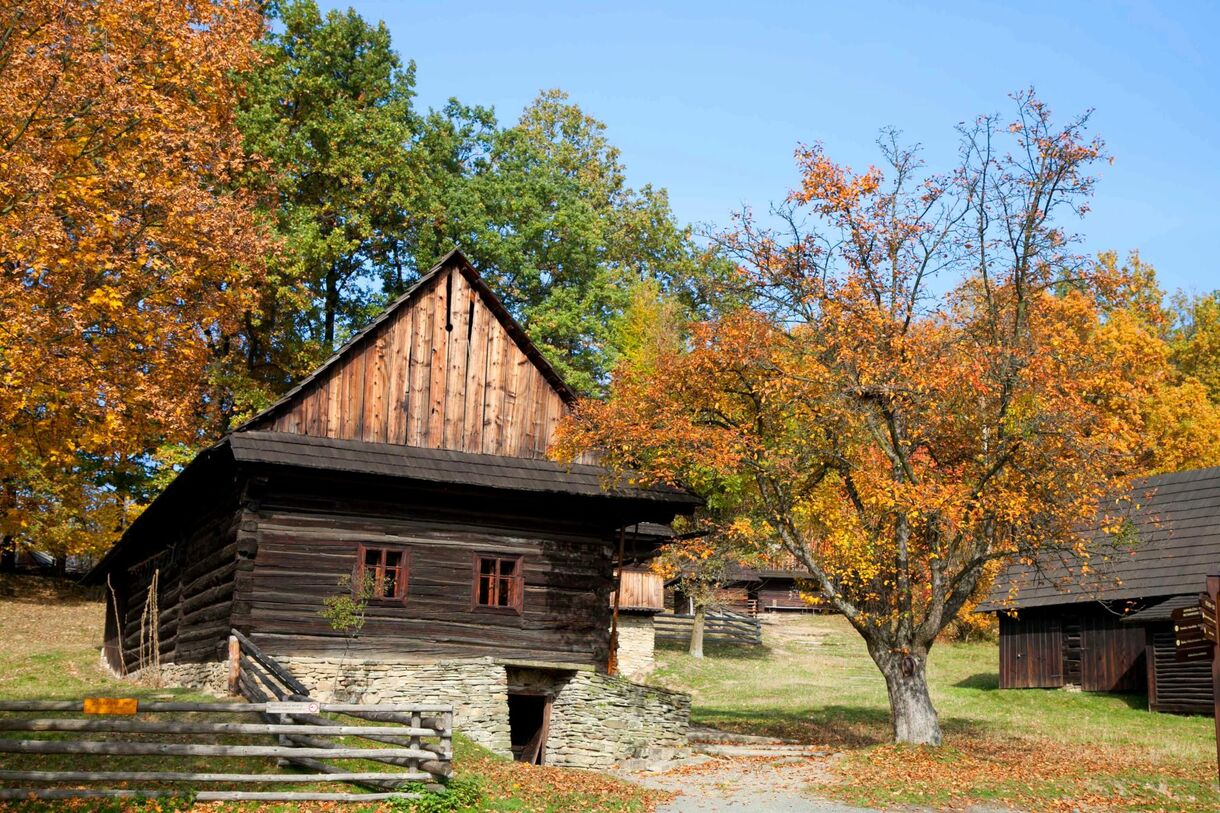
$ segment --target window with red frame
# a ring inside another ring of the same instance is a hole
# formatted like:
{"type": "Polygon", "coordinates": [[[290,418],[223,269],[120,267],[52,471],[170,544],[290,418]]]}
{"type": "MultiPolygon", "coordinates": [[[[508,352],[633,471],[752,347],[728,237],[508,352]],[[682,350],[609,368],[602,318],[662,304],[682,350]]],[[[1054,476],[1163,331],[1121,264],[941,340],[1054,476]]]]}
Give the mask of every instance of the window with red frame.
{"type": "Polygon", "coordinates": [[[381,548],[361,546],[357,578],[361,581],[367,577],[372,579],[372,599],[406,601],[410,561],[409,552],[401,549],[381,548]]]}
{"type": "Polygon", "coordinates": [[[475,555],[474,589],[473,602],[476,607],[521,612],[523,604],[523,562],[521,557],[504,557],[485,555],[475,555]]]}

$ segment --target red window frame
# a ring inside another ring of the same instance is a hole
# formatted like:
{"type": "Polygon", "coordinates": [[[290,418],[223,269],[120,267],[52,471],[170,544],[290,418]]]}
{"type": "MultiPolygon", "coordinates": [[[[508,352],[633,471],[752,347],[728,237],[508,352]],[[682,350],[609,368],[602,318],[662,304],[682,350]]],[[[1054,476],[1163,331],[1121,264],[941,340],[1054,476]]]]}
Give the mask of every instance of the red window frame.
{"type": "Polygon", "coordinates": [[[478,611],[505,612],[519,614],[523,613],[524,581],[524,557],[520,555],[508,555],[492,553],[475,553],[472,558],[473,572],[471,606],[478,611]],[[512,563],[511,571],[507,576],[503,573],[505,563],[512,563]],[[489,572],[484,572],[484,562],[494,563],[489,572]]]}
{"type": "Polygon", "coordinates": [[[353,592],[362,581],[371,565],[374,569],[375,591],[370,600],[380,602],[393,602],[406,603],[407,599],[411,565],[411,551],[406,548],[401,548],[359,544],[358,549],[358,557],[354,574],[353,592]],[[383,584],[388,571],[393,571],[393,589],[391,595],[386,595],[375,587],[379,584],[383,584]],[[398,563],[395,567],[388,564],[391,555],[398,556],[398,563]],[[368,562],[370,552],[377,554],[378,560],[376,564],[368,562]]]}

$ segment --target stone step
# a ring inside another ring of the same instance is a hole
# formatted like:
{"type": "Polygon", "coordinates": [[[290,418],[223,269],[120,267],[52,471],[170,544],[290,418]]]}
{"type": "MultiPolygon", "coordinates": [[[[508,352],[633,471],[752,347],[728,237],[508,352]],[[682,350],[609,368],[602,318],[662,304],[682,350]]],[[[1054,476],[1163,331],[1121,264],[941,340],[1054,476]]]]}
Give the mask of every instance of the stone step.
{"type": "Polygon", "coordinates": [[[692,726],[688,731],[688,740],[693,744],[704,743],[721,744],[725,743],[738,744],[792,744],[793,741],[767,736],[750,735],[724,731],[704,726],[692,726]]]}
{"type": "Polygon", "coordinates": [[[749,745],[713,744],[696,744],[694,748],[699,752],[713,756],[724,757],[801,757],[810,758],[828,756],[833,752],[813,746],[791,744],[759,745],[755,746],[749,745]]]}

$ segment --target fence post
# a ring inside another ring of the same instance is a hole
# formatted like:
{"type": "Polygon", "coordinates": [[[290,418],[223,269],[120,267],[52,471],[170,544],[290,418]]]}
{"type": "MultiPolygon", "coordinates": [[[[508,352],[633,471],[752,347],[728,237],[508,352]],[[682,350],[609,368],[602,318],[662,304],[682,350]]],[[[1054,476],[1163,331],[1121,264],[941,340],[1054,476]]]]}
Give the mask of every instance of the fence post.
{"type": "Polygon", "coordinates": [[[240,665],[241,651],[240,644],[236,636],[230,634],[228,642],[228,673],[227,690],[229,695],[237,695],[239,692],[240,665]]]}

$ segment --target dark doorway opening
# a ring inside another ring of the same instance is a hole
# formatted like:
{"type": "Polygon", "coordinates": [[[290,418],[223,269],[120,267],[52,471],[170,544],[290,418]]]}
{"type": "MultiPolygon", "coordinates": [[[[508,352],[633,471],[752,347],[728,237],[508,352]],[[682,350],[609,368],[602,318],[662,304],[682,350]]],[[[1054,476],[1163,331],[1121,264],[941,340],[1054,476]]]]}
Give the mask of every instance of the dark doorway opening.
{"type": "Polygon", "coordinates": [[[551,698],[545,694],[509,693],[508,698],[510,733],[510,742],[514,760],[534,764],[543,764],[549,724],[551,698]]]}

